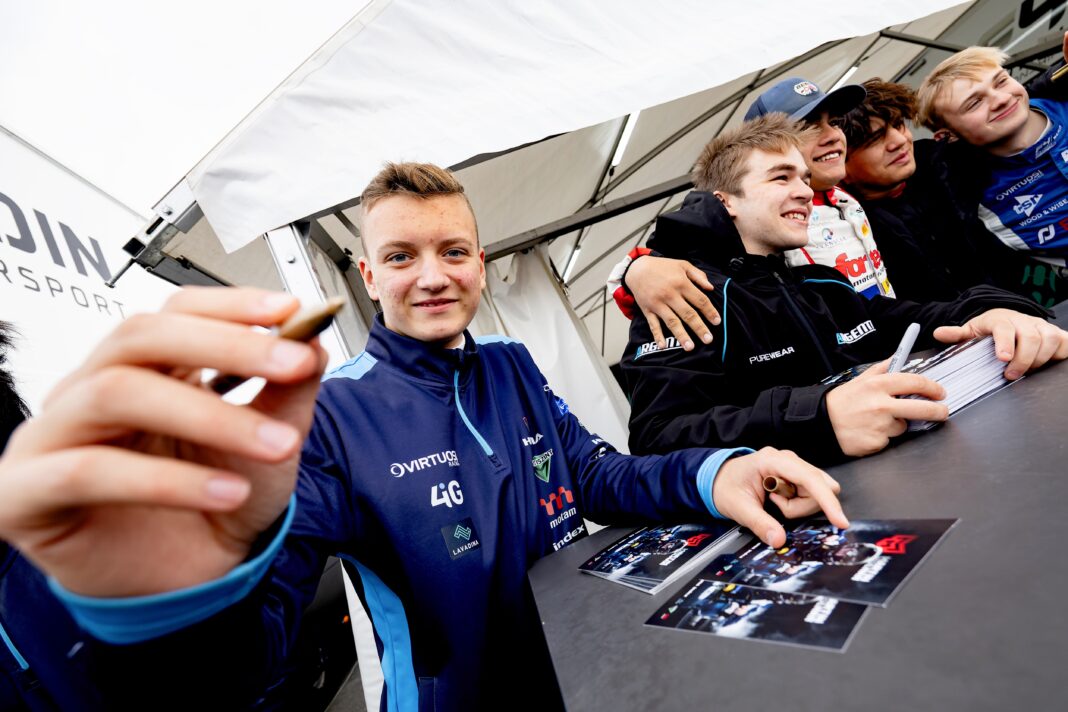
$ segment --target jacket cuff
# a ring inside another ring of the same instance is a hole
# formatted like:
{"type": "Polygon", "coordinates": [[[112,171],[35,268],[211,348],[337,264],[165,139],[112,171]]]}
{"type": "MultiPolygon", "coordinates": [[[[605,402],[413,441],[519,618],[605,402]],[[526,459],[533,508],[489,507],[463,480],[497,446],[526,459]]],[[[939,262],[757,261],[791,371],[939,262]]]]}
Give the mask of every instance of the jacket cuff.
{"type": "Polygon", "coordinates": [[[625,283],[626,273],[637,258],[653,253],[649,248],[635,247],[623,259],[614,266],[607,281],[607,287],[618,307],[627,319],[633,320],[639,312],[635,299],[625,283]]]}
{"type": "Polygon", "coordinates": [[[154,595],[118,598],[104,598],[84,596],[67,591],[51,576],[48,580],[49,587],[81,627],[96,638],[111,644],[133,644],[159,637],[203,621],[246,597],[265,576],[282,545],[292,523],[296,508],[296,495],[292,494],[281,525],[268,545],[255,557],[240,564],[221,578],[191,587],[154,595]]]}
{"type": "Polygon", "coordinates": [[[844,457],[829,417],[826,404],[826,394],[839,384],[818,384],[811,386],[792,388],[784,418],[785,447],[795,451],[801,458],[818,460],[824,462],[837,460],[844,457]]]}
{"type": "Polygon", "coordinates": [[[716,518],[727,519],[716,509],[713,498],[713,490],[715,479],[722,465],[731,457],[745,455],[754,452],[751,448],[743,448],[724,449],[716,451],[705,459],[698,471],[696,478],[696,484],[701,498],[709,512],[716,518]]]}

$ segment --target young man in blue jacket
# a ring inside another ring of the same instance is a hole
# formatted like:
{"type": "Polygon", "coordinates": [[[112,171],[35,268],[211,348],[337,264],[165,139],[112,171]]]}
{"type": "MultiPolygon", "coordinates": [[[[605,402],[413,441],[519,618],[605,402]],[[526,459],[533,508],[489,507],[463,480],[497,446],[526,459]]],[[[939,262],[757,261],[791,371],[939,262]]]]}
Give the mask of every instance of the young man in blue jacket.
{"type": "Polygon", "coordinates": [[[746,525],[775,546],[786,541],[782,527],[763,510],[762,477],[773,473],[799,484],[799,498],[772,500],[789,517],[823,510],[838,526],[847,526],[831,478],[787,452],[692,449],[646,459],[622,455],[587,430],[552,391],[522,345],[505,338],[474,339],[466,332],[484,287],[484,267],[474,215],[459,183],[447,171],[425,164],[389,165],[362,194],[362,232],[367,254],[359,266],[369,292],[383,306],[364,354],[318,380],[322,356],[311,347],[255,332],[243,325],[276,323],[296,308],[292,298],[249,290],[190,290],[177,295],[160,315],[131,318],[55,391],[42,417],[17,433],[0,466],[0,533],[55,579],[55,592],[93,636],[91,659],[105,700],[132,704],[147,685],[168,705],[181,706],[211,691],[211,704],[248,705],[276,678],[327,555],[337,553],[354,562],[360,596],[373,619],[385,680],[383,709],[503,709],[534,696],[546,710],[562,705],[525,572],[535,560],[585,535],[583,517],[614,524],[726,516],[746,525]],[[269,380],[248,408],[226,404],[186,376],[199,366],[269,380]]]}

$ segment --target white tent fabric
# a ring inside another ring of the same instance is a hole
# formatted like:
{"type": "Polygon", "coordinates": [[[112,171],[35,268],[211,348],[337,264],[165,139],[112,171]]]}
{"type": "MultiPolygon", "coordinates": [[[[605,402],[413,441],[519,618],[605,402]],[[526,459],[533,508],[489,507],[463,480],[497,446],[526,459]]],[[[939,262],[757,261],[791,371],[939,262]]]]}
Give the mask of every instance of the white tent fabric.
{"type": "Polygon", "coordinates": [[[725,5],[701,0],[685,0],[653,6],[643,0],[532,3],[467,0],[433,4],[411,0],[374,0],[224,139],[188,176],[194,195],[227,250],[235,250],[262,233],[352,199],[386,159],[417,159],[451,166],[479,153],[503,150],[548,136],[589,126],[718,85],[789,58],[828,41],[862,35],[955,5],[954,0],[896,0],[892,2],[839,2],[816,21],[792,0],[725,5]]]}
{"type": "Polygon", "coordinates": [[[588,428],[623,452],[627,452],[629,405],[619,386],[571,307],[547,263],[546,247],[542,246],[528,253],[516,255],[505,270],[499,262],[488,265],[487,284],[494,312],[508,335],[524,343],[555,393],[565,400],[588,428]]]}

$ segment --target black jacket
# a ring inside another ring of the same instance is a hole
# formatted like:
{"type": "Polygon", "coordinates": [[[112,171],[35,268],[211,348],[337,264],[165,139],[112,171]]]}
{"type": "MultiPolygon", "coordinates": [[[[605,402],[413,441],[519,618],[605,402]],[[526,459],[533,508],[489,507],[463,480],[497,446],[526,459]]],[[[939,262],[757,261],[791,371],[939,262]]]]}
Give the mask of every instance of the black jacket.
{"type": "Polygon", "coordinates": [[[931,335],[937,326],[960,324],[990,308],[1003,307],[1046,317],[1045,311],[1025,298],[986,286],[970,289],[955,301],[924,304],[877,296],[869,300],[857,294],[838,270],[818,265],[789,269],[779,256],[760,257],[747,254],[730,217],[712,193],[690,192],[680,210],[660,217],[650,246],[665,256],[686,259],[705,271],[715,288],[709,295],[724,319],[713,331],[714,343],[686,352],[671,338],[665,350],[657,350],[644,316],[632,321],[629,347],[620,362],[632,403],[630,446],[634,453],[663,453],[685,446],[707,445],[787,448],[810,460],[826,463],[842,456],[828,417],[824,397],[830,386],[812,384],[852,366],[889,357],[909,324],[914,321],[924,326],[916,350],[936,345],[931,335]]]}
{"type": "Polygon", "coordinates": [[[1062,300],[1065,296],[1055,276],[1049,279],[1049,267],[1024,253],[1013,250],[989,233],[978,218],[976,208],[982,188],[975,178],[986,175],[979,156],[969,147],[923,139],[914,143],[917,169],[900,196],[862,202],[897,297],[919,302],[954,300],[970,287],[986,284],[1012,291],[1047,306],[1062,300]]]}

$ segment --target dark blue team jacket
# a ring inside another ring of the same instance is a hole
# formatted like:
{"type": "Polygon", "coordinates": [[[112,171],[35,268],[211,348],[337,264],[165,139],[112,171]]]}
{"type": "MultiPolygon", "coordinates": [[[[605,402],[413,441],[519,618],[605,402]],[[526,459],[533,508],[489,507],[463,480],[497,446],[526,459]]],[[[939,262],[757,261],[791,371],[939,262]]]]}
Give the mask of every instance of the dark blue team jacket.
{"type": "Polygon", "coordinates": [[[58,591],[78,619],[98,636],[124,645],[97,644],[92,653],[111,669],[124,665],[163,680],[184,679],[174,695],[192,694],[215,675],[228,681],[229,688],[262,686],[277,677],[304,606],[311,600],[326,556],[336,553],[352,562],[360,577],[355,583],[374,623],[385,678],[384,709],[500,709],[523,699],[548,709],[559,706],[559,694],[525,573],[534,561],[586,535],[583,517],[608,524],[708,518],[712,512],[711,489],[716,470],[735,450],[696,449],[642,458],[625,456],[585,429],[563,400],[554,394],[522,344],[505,338],[467,339],[464,349],[442,349],[389,331],[376,322],[365,353],[326,375],[304,450],[294,506],[271,545],[225,579],[182,592],[131,600],[121,608],[93,609],[94,601],[58,591]]]}

